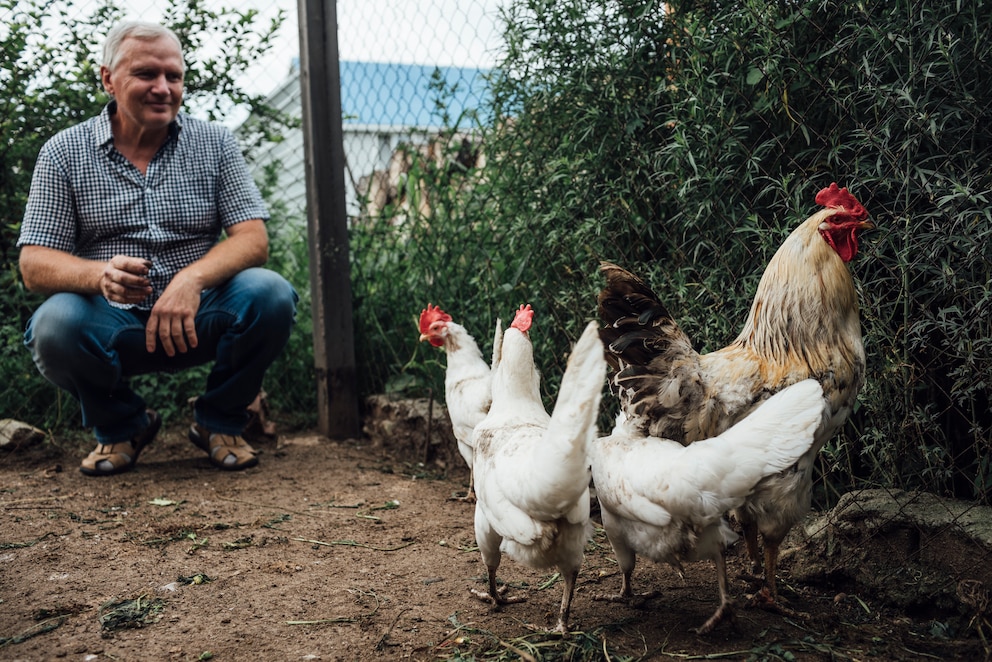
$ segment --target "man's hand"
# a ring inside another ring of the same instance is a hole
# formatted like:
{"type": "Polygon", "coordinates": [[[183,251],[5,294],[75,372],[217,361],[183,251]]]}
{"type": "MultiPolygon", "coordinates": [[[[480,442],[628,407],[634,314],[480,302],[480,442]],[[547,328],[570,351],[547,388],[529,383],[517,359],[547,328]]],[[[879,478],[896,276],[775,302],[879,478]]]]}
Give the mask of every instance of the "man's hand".
{"type": "Polygon", "coordinates": [[[147,259],[118,255],[112,258],[105,266],[99,281],[100,292],[110,301],[125,304],[138,304],[152,293],[152,287],[147,277],[152,265],[147,259]]]}
{"type": "Polygon", "coordinates": [[[146,349],[154,353],[158,340],[169,357],[175,356],[176,352],[184,353],[196,347],[198,343],[194,321],[200,305],[202,292],[206,289],[216,287],[247,268],[261,265],[266,261],[268,253],[268,240],[264,222],[260,219],[251,219],[226,228],[227,238],[214,245],[204,257],[179,271],[173,278],[153,307],[146,326],[146,349]]]}
{"type": "Polygon", "coordinates": [[[200,305],[202,288],[192,279],[188,280],[184,276],[184,272],[180,272],[170,283],[153,307],[146,325],[146,350],[154,353],[158,340],[169,357],[175,356],[177,352],[184,353],[196,347],[198,343],[195,327],[195,317],[200,305]]]}

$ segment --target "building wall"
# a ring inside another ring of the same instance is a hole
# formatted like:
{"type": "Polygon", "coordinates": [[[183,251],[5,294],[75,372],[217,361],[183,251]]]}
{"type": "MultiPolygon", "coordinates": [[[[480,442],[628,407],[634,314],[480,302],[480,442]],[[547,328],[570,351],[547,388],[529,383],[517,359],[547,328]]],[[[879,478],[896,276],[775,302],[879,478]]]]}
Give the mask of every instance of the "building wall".
{"type": "MultiPolygon", "coordinates": [[[[344,140],[346,207],[349,217],[357,216],[360,211],[358,187],[362,180],[388,169],[399,144],[424,145],[442,128],[443,120],[438,115],[438,103],[443,101],[450,122],[455,125],[468,121],[468,111],[483,105],[485,72],[479,69],[398,64],[342,61],[340,65],[344,140]]],[[[289,213],[305,218],[306,202],[305,155],[302,129],[287,131],[282,142],[266,144],[259,152],[252,167],[256,177],[260,177],[263,167],[275,161],[280,163],[276,196],[286,205],[289,213]]],[[[298,67],[294,66],[292,72],[268,97],[269,104],[290,116],[299,119],[301,115],[301,96],[298,67]]]]}

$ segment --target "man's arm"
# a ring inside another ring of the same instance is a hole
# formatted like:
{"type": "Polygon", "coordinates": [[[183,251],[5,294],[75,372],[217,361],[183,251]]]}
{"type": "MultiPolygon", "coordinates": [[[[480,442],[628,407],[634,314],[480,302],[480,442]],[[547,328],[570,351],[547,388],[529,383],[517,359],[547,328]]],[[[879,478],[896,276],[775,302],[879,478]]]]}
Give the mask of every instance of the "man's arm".
{"type": "Polygon", "coordinates": [[[265,263],[268,257],[268,237],[264,222],[258,218],[234,224],[226,229],[227,238],[214,245],[206,255],[177,273],[153,307],[146,328],[146,348],[152,353],[160,340],[167,355],[174,356],[177,351],[183,353],[198,346],[194,322],[199,307],[202,290],[220,285],[247,268],[259,266],[265,263]]]}
{"type": "Polygon", "coordinates": [[[200,259],[178,272],[167,288],[166,293],[178,283],[184,288],[195,289],[198,295],[203,290],[220,285],[247,268],[264,265],[268,258],[268,239],[266,227],[262,220],[256,219],[241,222],[226,228],[226,239],[217,243],[200,259]]]}
{"type": "Polygon", "coordinates": [[[28,290],[44,294],[52,294],[58,292],[73,292],[81,294],[101,294],[111,301],[127,304],[138,304],[153,291],[146,277],[151,265],[144,259],[119,255],[106,262],[85,259],[60,250],[38,245],[26,245],[21,248],[19,264],[22,277],[28,290]]]}

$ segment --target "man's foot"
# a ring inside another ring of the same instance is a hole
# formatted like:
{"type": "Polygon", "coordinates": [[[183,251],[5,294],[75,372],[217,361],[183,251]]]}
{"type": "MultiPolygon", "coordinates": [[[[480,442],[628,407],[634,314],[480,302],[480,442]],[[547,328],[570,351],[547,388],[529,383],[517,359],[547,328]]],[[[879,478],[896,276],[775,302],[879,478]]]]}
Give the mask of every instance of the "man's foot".
{"type": "Polygon", "coordinates": [[[194,423],[191,427],[188,435],[191,442],[199,448],[207,453],[211,462],[214,466],[223,470],[234,471],[256,466],[258,462],[257,453],[240,435],[230,435],[210,432],[198,423],[194,423]]]}
{"type": "Polygon", "coordinates": [[[143,448],[152,442],[161,426],[161,419],[158,413],[150,409],[146,411],[148,418],[148,425],[133,436],[131,440],[110,444],[98,444],[96,449],[89,454],[81,463],[80,470],[83,474],[91,476],[107,476],[126,472],[133,468],[143,448]]]}

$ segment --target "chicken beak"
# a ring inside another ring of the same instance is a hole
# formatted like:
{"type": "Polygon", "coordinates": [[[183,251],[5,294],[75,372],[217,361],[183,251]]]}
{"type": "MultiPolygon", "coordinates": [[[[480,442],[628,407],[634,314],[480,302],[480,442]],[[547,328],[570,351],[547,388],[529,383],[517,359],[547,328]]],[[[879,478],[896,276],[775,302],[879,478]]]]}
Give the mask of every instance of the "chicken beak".
{"type": "Polygon", "coordinates": [[[871,221],[866,219],[859,224],[859,229],[864,230],[872,230],[876,229],[876,225],[871,221]]]}
{"type": "Polygon", "coordinates": [[[429,336],[425,334],[421,333],[419,337],[419,341],[421,342],[427,340],[429,340],[429,336]]]}

